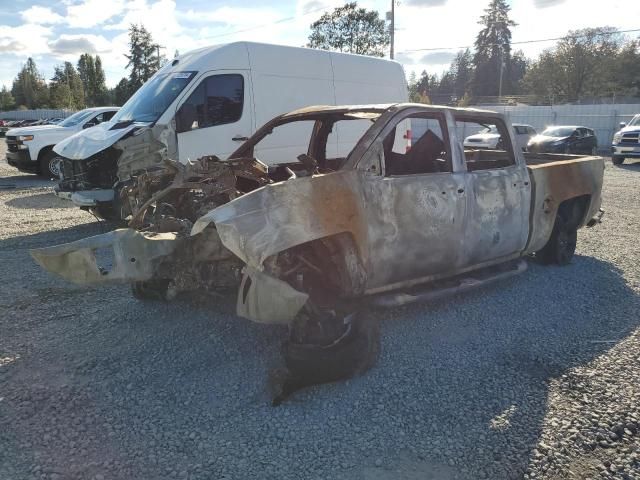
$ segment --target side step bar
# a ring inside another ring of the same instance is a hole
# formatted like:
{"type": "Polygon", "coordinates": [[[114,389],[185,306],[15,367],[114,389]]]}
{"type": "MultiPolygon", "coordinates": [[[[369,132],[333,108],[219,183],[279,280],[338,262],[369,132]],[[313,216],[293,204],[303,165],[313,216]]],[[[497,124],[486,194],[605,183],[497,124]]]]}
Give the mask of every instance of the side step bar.
{"type": "Polygon", "coordinates": [[[434,284],[429,284],[421,286],[415,287],[409,291],[398,291],[380,295],[373,298],[371,303],[376,306],[383,307],[395,307],[420,302],[425,302],[460,293],[492,283],[496,281],[508,278],[524,272],[528,266],[525,260],[521,259],[516,261],[482,270],[468,273],[455,278],[448,282],[446,286],[438,286],[434,284]]]}

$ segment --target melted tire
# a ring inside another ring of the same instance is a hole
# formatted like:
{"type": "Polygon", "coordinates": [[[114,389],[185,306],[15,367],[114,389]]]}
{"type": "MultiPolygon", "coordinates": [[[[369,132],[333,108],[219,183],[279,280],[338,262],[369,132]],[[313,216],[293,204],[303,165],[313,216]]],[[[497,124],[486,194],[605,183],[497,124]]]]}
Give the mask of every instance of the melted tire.
{"type": "Polygon", "coordinates": [[[280,392],[273,398],[272,405],[279,405],[297,390],[314,385],[333,382],[350,378],[366,371],[374,365],[379,351],[380,337],[378,323],[359,314],[354,313],[344,318],[350,320],[348,327],[343,334],[332,343],[327,345],[304,344],[294,342],[290,339],[283,345],[283,356],[287,370],[287,374],[280,388],[280,392]]]}
{"type": "Polygon", "coordinates": [[[154,300],[167,301],[168,299],[168,289],[170,280],[162,279],[134,282],[131,285],[132,294],[136,299],[144,301],[154,300]]]}
{"type": "Polygon", "coordinates": [[[558,216],[554,225],[553,231],[546,245],[541,250],[536,253],[536,257],[541,263],[546,265],[553,264],[562,265],[568,265],[571,261],[575,252],[577,241],[577,230],[567,225],[561,216],[558,216]]]}

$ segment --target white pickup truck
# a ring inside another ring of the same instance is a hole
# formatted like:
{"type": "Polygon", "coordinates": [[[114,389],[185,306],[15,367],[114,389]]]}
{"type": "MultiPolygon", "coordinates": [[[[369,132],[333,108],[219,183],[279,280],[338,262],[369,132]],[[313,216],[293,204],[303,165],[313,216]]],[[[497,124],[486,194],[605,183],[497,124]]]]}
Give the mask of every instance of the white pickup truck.
{"type": "Polygon", "coordinates": [[[53,151],[53,147],[59,142],[83,130],[94,126],[111,119],[118,110],[118,107],[100,107],[96,108],[90,108],[77,112],[56,125],[42,125],[12,129],[7,131],[5,138],[7,145],[7,163],[21,171],[32,173],[37,173],[48,178],[59,178],[61,157],[53,151]]]}

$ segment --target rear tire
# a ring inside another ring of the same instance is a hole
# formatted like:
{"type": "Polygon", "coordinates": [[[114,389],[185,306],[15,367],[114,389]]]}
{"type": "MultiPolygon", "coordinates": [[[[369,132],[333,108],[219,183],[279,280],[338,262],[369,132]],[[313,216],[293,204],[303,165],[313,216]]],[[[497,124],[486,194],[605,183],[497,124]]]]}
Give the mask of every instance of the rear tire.
{"type": "Polygon", "coordinates": [[[536,253],[536,258],[543,264],[547,264],[568,265],[571,261],[575,252],[577,241],[577,229],[567,224],[563,217],[558,215],[551,235],[546,245],[541,250],[536,253]]]}
{"type": "Polygon", "coordinates": [[[44,177],[48,179],[54,179],[59,180],[62,163],[62,158],[52,150],[50,150],[41,156],[39,164],[39,174],[44,177]]]}
{"type": "Polygon", "coordinates": [[[620,165],[624,162],[625,158],[623,157],[618,156],[614,156],[613,155],[612,160],[613,165],[620,165]]]}

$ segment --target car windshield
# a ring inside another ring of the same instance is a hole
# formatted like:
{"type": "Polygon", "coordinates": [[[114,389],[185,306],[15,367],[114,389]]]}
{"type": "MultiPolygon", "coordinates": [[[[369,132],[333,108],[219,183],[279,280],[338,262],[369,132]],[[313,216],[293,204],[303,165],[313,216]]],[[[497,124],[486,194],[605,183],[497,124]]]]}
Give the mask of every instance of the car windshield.
{"type": "Polygon", "coordinates": [[[72,127],[79,124],[84,121],[89,119],[94,113],[94,110],[82,110],[72,115],[59,123],[60,126],[65,127],[72,127]]]}
{"type": "Polygon", "coordinates": [[[628,124],[628,126],[636,126],[640,125],[640,115],[636,115],[628,124]]]}
{"type": "Polygon", "coordinates": [[[546,136],[555,137],[567,137],[573,134],[576,129],[569,127],[551,127],[546,129],[545,129],[542,135],[546,136]]]}
{"type": "Polygon", "coordinates": [[[146,83],[130,98],[111,121],[120,122],[134,121],[145,122],[155,122],[176,98],[193,78],[197,72],[177,72],[173,73],[156,75],[146,83]]]}

